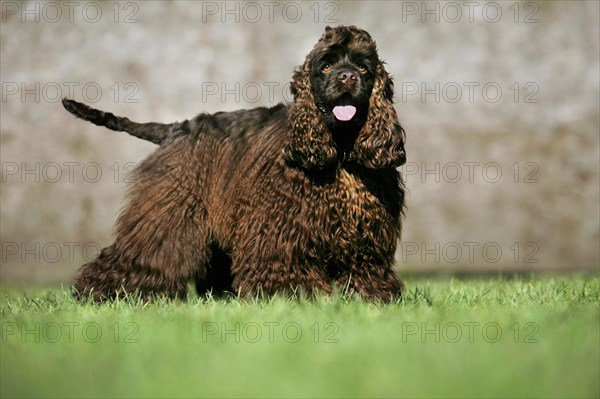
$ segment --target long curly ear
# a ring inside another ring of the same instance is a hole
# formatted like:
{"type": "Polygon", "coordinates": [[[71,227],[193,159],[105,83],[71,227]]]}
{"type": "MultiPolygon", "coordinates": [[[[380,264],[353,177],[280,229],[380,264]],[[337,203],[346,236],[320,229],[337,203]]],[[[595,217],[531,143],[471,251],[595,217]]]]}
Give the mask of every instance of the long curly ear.
{"type": "Polygon", "coordinates": [[[383,168],[400,166],[406,162],[406,155],[404,147],[405,139],[404,129],[400,126],[396,112],[393,106],[393,83],[380,61],[376,69],[376,77],[370,98],[368,117],[366,122],[358,136],[351,154],[351,159],[369,168],[383,168]]]}
{"type": "Polygon", "coordinates": [[[295,101],[290,107],[288,113],[289,134],[288,141],[283,150],[284,158],[289,162],[307,169],[323,169],[335,162],[337,154],[331,134],[324,124],[315,103],[310,81],[311,63],[309,54],[303,66],[297,68],[294,73],[291,89],[295,101]]]}

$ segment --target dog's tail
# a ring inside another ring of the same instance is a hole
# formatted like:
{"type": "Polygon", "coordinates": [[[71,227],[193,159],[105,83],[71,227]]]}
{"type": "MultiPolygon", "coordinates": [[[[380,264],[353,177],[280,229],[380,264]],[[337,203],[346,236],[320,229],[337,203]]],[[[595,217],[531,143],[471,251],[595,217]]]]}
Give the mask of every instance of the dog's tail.
{"type": "Polygon", "coordinates": [[[189,125],[187,121],[181,123],[177,122],[171,124],[153,123],[155,122],[145,123],[137,123],[132,121],[125,117],[120,117],[108,112],[104,112],[90,107],[84,104],[71,99],[63,98],[62,103],[65,109],[77,117],[99,126],[103,126],[116,131],[124,131],[135,137],[152,142],[159,145],[176,133],[189,133],[189,125]]]}

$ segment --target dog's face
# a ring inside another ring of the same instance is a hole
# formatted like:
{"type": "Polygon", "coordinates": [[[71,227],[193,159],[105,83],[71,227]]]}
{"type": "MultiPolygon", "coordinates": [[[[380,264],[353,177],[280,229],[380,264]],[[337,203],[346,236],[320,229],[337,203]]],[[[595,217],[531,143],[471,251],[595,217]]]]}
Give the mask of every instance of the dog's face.
{"type": "Polygon", "coordinates": [[[356,133],[363,127],[368,115],[369,101],[375,80],[376,68],[379,61],[374,44],[370,38],[363,40],[352,34],[331,30],[331,36],[325,35],[315,50],[312,61],[310,81],[316,106],[322,114],[324,122],[331,132],[356,133]]]}
{"type": "Polygon", "coordinates": [[[291,86],[294,102],[288,113],[290,128],[289,139],[283,151],[286,160],[307,169],[322,169],[335,165],[336,161],[350,162],[374,169],[401,165],[405,161],[404,134],[393,105],[393,82],[378,56],[376,46],[369,33],[354,26],[341,26],[334,28],[327,27],[321,38],[306,58],[304,64],[295,69],[291,86]]]}
{"type": "Polygon", "coordinates": [[[350,46],[335,46],[316,58],[313,63],[311,79],[311,84],[317,108],[322,112],[324,121],[327,127],[333,132],[344,130],[358,132],[365,122],[368,114],[369,101],[375,78],[375,68],[378,59],[374,55],[350,46]]]}

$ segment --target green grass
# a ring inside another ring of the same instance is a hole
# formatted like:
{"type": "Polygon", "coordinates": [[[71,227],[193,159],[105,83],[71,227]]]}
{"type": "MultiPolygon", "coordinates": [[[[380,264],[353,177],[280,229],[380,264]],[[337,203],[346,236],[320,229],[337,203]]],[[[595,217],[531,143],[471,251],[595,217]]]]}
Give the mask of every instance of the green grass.
{"type": "Polygon", "coordinates": [[[380,306],[328,296],[314,301],[290,301],[280,298],[261,302],[191,298],[186,302],[165,301],[146,304],[130,299],[103,305],[76,304],[64,290],[24,291],[4,288],[0,296],[1,336],[1,397],[343,397],[600,397],[600,276],[534,277],[525,278],[428,279],[414,278],[406,280],[409,289],[403,303],[380,306]]]}

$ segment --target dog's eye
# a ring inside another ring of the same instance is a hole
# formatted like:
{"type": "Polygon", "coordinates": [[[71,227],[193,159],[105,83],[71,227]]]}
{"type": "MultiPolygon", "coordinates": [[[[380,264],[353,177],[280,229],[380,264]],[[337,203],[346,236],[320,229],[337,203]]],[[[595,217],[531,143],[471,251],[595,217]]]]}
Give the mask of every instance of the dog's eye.
{"type": "Polygon", "coordinates": [[[331,72],[332,69],[332,65],[330,64],[326,64],[322,66],[321,70],[323,73],[327,73],[331,72]]]}
{"type": "Polygon", "coordinates": [[[361,74],[363,74],[367,72],[368,70],[366,66],[362,64],[360,64],[359,66],[358,64],[358,69],[361,74]]]}

